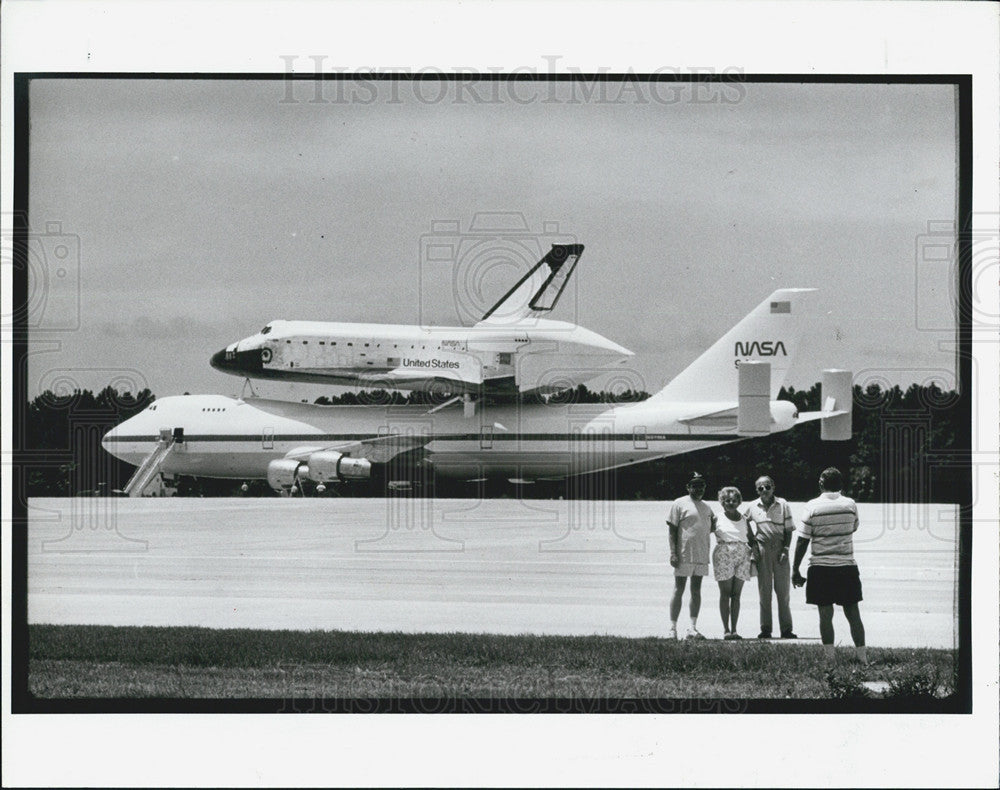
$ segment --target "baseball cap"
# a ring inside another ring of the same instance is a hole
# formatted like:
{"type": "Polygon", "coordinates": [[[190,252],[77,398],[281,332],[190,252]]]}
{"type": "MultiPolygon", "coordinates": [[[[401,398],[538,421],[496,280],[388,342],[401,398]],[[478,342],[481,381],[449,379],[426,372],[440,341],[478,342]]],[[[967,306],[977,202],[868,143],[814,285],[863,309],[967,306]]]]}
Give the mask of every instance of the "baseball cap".
{"type": "Polygon", "coordinates": [[[702,475],[697,472],[693,472],[691,477],[686,485],[706,485],[706,480],[702,475]]]}

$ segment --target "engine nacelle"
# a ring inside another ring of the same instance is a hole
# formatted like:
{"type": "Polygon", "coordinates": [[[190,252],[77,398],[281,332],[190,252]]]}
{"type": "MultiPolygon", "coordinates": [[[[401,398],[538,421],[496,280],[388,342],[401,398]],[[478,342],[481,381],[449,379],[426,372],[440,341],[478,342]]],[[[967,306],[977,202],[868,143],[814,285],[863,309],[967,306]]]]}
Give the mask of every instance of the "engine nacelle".
{"type": "Polygon", "coordinates": [[[340,462],[338,469],[338,473],[342,479],[367,479],[371,477],[372,466],[368,459],[348,457],[344,457],[340,462]]]}
{"type": "Polygon", "coordinates": [[[267,470],[267,480],[271,488],[276,491],[287,491],[297,484],[298,478],[309,476],[309,468],[301,461],[290,459],[280,459],[269,462],[267,470]]]}
{"type": "Polygon", "coordinates": [[[371,475],[371,464],[367,459],[359,458],[354,458],[332,450],[313,452],[308,458],[308,475],[314,482],[321,483],[353,479],[368,479],[371,475]]]}

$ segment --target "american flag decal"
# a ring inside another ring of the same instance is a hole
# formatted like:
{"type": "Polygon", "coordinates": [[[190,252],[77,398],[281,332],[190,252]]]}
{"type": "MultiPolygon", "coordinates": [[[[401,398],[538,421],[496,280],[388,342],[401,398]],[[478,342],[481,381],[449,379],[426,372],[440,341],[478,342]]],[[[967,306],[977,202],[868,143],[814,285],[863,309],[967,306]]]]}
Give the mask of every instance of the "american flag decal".
{"type": "Polygon", "coordinates": [[[779,302],[770,302],[770,311],[773,315],[777,313],[790,314],[791,312],[791,304],[787,301],[783,301],[779,302]]]}

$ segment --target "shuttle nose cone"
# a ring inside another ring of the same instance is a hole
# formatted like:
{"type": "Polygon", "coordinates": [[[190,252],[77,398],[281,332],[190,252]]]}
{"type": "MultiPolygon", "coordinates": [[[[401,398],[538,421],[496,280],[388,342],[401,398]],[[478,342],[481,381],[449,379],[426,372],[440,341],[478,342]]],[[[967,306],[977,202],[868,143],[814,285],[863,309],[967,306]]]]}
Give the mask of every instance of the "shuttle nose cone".
{"type": "Polygon", "coordinates": [[[210,359],[210,365],[214,368],[223,372],[243,376],[258,374],[263,370],[262,349],[257,348],[245,351],[223,349],[213,355],[210,359]]]}
{"type": "Polygon", "coordinates": [[[210,366],[219,370],[226,370],[226,350],[224,348],[210,357],[210,366]]]}

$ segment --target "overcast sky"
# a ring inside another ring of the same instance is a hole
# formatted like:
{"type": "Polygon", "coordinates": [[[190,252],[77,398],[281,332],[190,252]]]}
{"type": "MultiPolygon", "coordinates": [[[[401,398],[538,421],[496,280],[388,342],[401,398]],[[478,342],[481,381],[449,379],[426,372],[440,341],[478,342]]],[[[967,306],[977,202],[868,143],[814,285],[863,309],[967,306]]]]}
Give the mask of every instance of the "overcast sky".
{"type": "MultiPolygon", "coordinates": [[[[917,260],[929,223],[951,222],[955,211],[955,94],[952,86],[747,84],[742,86],[627,91],[610,84],[603,95],[586,85],[486,86],[441,96],[440,86],[380,83],[327,85],[320,103],[311,84],[276,81],[34,80],[30,95],[30,221],[37,234],[53,222],[79,241],[79,257],[55,280],[52,234],[43,243],[52,298],[33,267],[29,395],[51,387],[149,386],[159,396],[186,391],[235,394],[242,382],[208,367],[211,354],[275,318],[449,325],[463,320],[463,305],[491,304],[519,275],[510,267],[483,268],[474,293],[453,293],[454,266],[421,259],[422,244],[456,235],[440,231],[444,220],[466,230],[477,211],[519,213],[541,246],[568,237],[587,246],[570,288],[552,318],[575,321],[635,351],[633,379],[655,392],[777,287],[815,287],[821,290],[812,338],[816,359],[792,369],[792,384],[809,387],[819,367],[847,367],[867,379],[906,384],[936,378],[954,386],[952,290],[947,264],[917,260]]],[[[332,388],[259,382],[258,392],[279,397],[314,397],[332,388]]]]}

